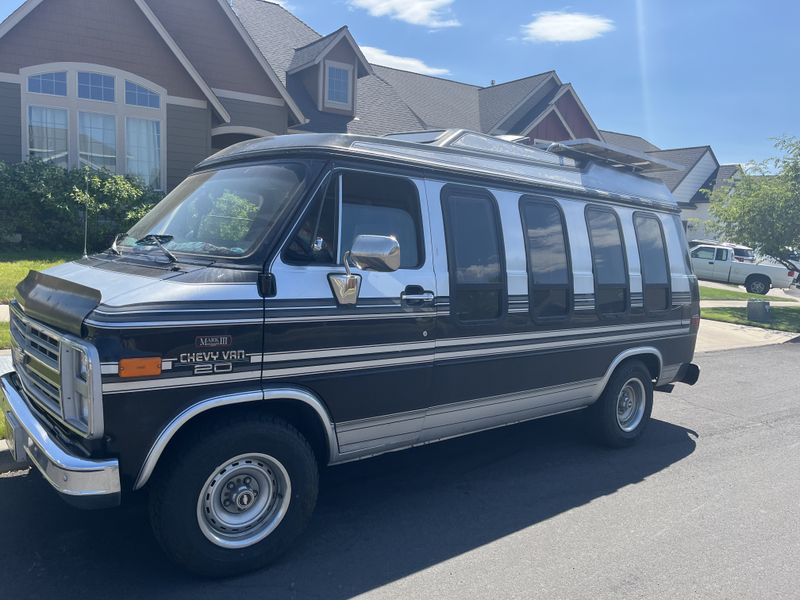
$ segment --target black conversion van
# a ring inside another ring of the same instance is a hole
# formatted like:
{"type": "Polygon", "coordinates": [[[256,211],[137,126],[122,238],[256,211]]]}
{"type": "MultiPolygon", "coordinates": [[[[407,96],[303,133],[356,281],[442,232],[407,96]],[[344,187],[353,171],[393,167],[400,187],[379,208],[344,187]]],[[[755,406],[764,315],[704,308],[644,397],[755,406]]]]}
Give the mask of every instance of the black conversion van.
{"type": "Polygon", "coordinates": [[[637,173],[670,167],[652,158],[584,139],[539,150],[459,129],[375,138],[333,134],[294,135],[245,142],[212,156],[106,252],[41,272],[31,272],[19,286],[10,312],[14,372],[2,377],[0,391],[12,453],[18,461],[30,461],[66,500],[83,507],[114,505],[136,490],[149,489],[153,530],[167,553],[182,565],[204,574],[223,575],[258,568],[285,550],[309,519],[317,496],[318,468],[566,411],[583,410],[600,440],[614,447],[632,444],[642,433],[650,416],[654,390],[670,391],[673,382],[695,383],[699,373],[692,360],[699,320],[699,297],[676,204],[662,182],[637,173]]]}

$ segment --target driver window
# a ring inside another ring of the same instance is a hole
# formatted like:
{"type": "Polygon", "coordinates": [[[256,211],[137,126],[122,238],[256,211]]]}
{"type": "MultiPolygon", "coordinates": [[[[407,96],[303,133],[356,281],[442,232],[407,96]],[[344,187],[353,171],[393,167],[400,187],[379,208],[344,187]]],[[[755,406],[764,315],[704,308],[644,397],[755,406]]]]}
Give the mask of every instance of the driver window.
{"type": "Polygon", "coordinates": [[[291,264],[337,265],[342,263],[342,257],[350,249],[355,238],[363,234],[395,237],[400,246],[401,256],[400,269],[417,268],[423,264],[424,258],[420,205],[416,186],[406,178],[362,172],[351,172],[345,171],[333,176],[312,204],[295,234],[284,252],[284,259],[291,264]]]}
{"type": "Polygon", "coordinates": [[[703,247],[695,249],[692,253],[692,257],[700,259],[713,260],[715,255],[713,248],[703,247]]]}

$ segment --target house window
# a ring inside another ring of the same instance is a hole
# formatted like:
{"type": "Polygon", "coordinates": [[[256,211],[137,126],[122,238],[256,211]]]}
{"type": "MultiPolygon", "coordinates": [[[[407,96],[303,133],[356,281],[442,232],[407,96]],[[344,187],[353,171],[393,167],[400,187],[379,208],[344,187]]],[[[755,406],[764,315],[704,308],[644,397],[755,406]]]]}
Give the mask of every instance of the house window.
{"type": "Polygon", "coordinates": [[[115,77],[96,73],[78,72],[78,98],[110,102],[115,102],[115,77]]]}
{"type": "Polygon", "coordinates": [[[352,99],[351,95],[353,66],[345,63],[340,63],[329,61],[326,64],[325,106],[335,108],[345,109],[348,110],[352,108],[352,99]]]}
{"type": "Polygon", "coordinates": [[[166,169],[165,158],[166,90],[134,75],[117,69],[81,63],[59,63],[22,69],[20,73],[28,82],[22,90],[23,148],[27,148],[26,158],[44,160],[68,169],[86,166],[139,177],[147,184],[159,189],[164,189],[166,169]]]}
{"type": "Polygon", "coordinates": [[[160,108],[160,96],[147,88],[126,80],[125,85],[125,103],[132,106],[139,106],[153,108],[160,108]]]}
{"type": "Polygon", "coordinates": [[[79,112],[79,153],[81,166],[88,166],[98,169],[105,169],[116,172],[116,118],[112,115],[84,112],[79,112]]]}
{"type": "Polygon", "coordinates": [[[28,149],[30,158],[50,162],[59,166],[66,167],[68,163],[68,110],[34,106],[28,106],[28,149]]]}
{"type": "Polygon", "coordinates": [[[160,122],[141,118],[126,118],[126,149],[128,173],[139,177],[148,185],[157,187],[161,177],[161,139],[160,122]]]}
{"type": "Polygon", "coordinates": [[[34,93],[62,96],[67,96],[67,76],[66,72],[53,72],[40,74],[28,77],[28,91],[34,93]]]}

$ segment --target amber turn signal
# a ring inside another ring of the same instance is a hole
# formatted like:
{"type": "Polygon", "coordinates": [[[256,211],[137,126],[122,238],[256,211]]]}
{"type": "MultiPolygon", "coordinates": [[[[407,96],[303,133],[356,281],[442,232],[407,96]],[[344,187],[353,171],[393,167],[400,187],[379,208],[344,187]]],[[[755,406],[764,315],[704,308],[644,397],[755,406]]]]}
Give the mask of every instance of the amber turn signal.
{"type": "Polygon", "coordinates": [[[120,377],[125,378],[152,376],[157,376],[161,374],[162,361],[160,357],[149,357],[145,358],[134,358],[120,359],[119,364],[118,373],[120,377]]]}

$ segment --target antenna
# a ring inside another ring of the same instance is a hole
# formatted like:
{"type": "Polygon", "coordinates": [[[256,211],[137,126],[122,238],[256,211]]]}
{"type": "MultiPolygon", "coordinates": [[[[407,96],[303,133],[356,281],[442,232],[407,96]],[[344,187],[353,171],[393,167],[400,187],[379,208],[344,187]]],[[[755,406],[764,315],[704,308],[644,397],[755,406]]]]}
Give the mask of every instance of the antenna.
{"type": "Polygon", "coordinates": [[[88,175],[84,172],[85,191],[84,200],[84,239],[83,258],[88,258],[87,246],[88,248],[88,175]]]}

